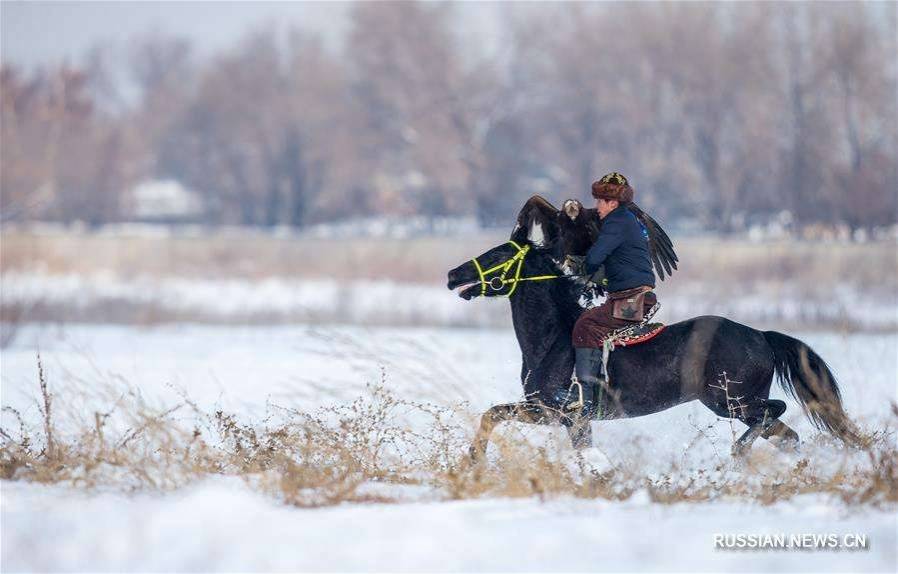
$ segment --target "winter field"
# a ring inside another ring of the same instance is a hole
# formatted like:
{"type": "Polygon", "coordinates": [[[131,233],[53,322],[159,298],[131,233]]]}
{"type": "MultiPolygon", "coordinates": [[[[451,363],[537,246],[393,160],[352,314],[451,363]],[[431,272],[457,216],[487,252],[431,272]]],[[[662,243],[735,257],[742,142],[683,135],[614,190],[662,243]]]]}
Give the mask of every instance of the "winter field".
{"type": "Polygon", "coordinates": [[[734,461],[728,451],[745,426],[720,419],[696,402],[643,418],[593,423],[597,448],[578,458],[561,429],[511,424],[498,427],[485,464],[472,466],[464,456],[481,413],[492,404],[520,400],[520,357],[504,301],[463,302],[439,285],[444,271],[502,240],[483,236],[457,245],[432,239],[408,241],[404,249],[392,243],[323,243],[313,258],[294,244],[262,239],[254,252],[237,239],[219,262],[190,240],[133,239],[119,251],[95,238],[51,241],[4,236],[2,290],[7,347],[2,350],[2,473],[0,511],[3,571],[711,571],[894,572],[898,567],[898,457],[896,453],[898,358],[893,245],[798,246],[806,256],[792,259],[779,245],[731,245],[728,254],[698,243],[688,249],[702,264],[684,270],[660,295],[668,323],[701,313],[722,313],[760,328],[776,327],[805,341],[830,363],[840,382],[846,410],[872,439],[868,449],[849,450],[814,429],[792,400],[784,419],[804,440],[800,452],[786,455],[760,440],[746,460],[734,461]],[[785,548],[715,548],[715,536],[741,536],[783,536],[785,548]],[[730,297],[714,299],[700,292],[707,277],[720,278],[730,297]],[[848,294],[878,275],[874,295],[856,303],[848,294]],[[781,295],[771,307],[765,288],[781,295]],[[807,301],[832,304],[828,312],[807,301]],[[335,255],[318,261],[326,246],[335,255]]]}
{"type": "Polygon", "coordinates": [[[479,412],[496,403],[519,398],[519,358],[513,335],[506,330],[333,327],[222,327],[179,325],[144,328],[113,326],[28,327],[3,355],[4,431],[14,435],[20,432],[8,406],[16,410],[36,442],[42,442],[42,405],[36,351],[40,352],[59,447],[77,450],[67,469],[39,468],[2,483],[3,571],[172,570],[451,570],[894,571],[896,562],[895,484],[876,484],[894,477],[896,339],[895,334],[796,333],[829,359],[841,381],[847,411],[869,430],[890,432],[872,453],[847,452],[813,430],[794,403],[784,418],[807,441],[799,455],[785,455],[760,442],[746,463],[731,461],[728,449],[741,424],[720,420],[698,404],[684,405],[650,417],[593,424],[600,457],[581,469],[561,430],[515,425],[501,426],[485,477],[462,468],[461,458],[479,412]],[[866,534],[868,550],[714,550],[714,534],[866,534]],[[291,453],[323,457],[334,466],[349,464],[343,457],[382,451],[383,461],[354,461],[359,466],[316,477],[310,468],[279,469],[280,462],[264,455],[265,441],[286,440],[291,453]],[[299,411],[329,420],[310,450],[277,436],[277,428],[303,434],[299,411]],[[193,440],[195,461],[171,460],[191,452],[173,443],[193,440]],[[173,455],[142,451],[147,447],[175,450],[173,455]],[[343,446],[328,440],[358,441],[343,446]]]}
{"type": "MultiPolygon", "coordinates": [[[[507,240],[506,233],[477,231],[451,236],[403,236],[395,230],[385,237],[321,237],[323,231],[297,236],[226,229],[212,236],[188,228],[175,233],[159,227],[114,227],[97,233],[77,233],[58,227],[34,227],[2,233],[2,316],[6,327],[19,322],[47,321],[139,324],[146,325],[187,321],[218,324],[354,324],[395,326],[510,326],[507,307],[483,302],[467,303],[445,291],[446,271],[507,240]]],[[[658,284],[663,320],[673,321],[704,314],[719,314],[761,327],[898,331],[898,269],[894,237],[863,243],[777,239],[759,241],[674,237],[682,261],[675,279],[658,284]]]]}

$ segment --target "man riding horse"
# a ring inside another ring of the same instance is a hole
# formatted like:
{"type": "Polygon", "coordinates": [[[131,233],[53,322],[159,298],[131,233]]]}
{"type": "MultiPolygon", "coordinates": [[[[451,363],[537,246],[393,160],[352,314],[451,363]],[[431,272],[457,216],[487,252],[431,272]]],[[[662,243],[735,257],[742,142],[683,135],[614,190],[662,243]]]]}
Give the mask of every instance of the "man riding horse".
{"type": "Polygon", "coordinates": [[[603,286],[607,293],[606,301],[601,305],[585,311],[576,322],[572,335],[575,352],[575,373],[581,392],[576,393],[567,404],[568,410],[578,411],[589,420],[595,415],[598,393],[607,383],[603,367],[603,340],[614,330],[643,322],[644,317],[658,303],[654,291],[655,280],[649,248],[647,229],[628,207],[634,199],[634,191],[625,176],[613,171],[592,184],[592,194],[596,201],[596,209],[602,224],[597,239],[586,254],[585,266],[593,281],[603,286]]]}
{"type": "Polygon", "coordinates": [[[719,316],[705,315],[644,332],[636,317],[651,311],[655,273],[662,281],[676,269],[678,260],[671,241],[660,225],[633,203],[633,192],[623,175],[609,174],[593,186],[597,209],[586,209],[576,200],[567,200],[559,211],[541,196],[531,196],[522,209],[509,239],[447,272],[447,286],[468,301],[476,297],[507,297],[510,302],[512,322],[522,354],[521,381],[525,399],[491,406],[482,416],[469,453],[476,461],[484,457],[493,428],[502,421],[565,425],[575,449],[593,444],[589,421],[639,417],[697,400],[719,417],[741,420],[748,428],[733,444],[733,455],[744,455],[758,437],[788,451],[799,443],[798,434],[780,419],[788,407],[784,401],[769,398],[774,379],[788,396],[794,397],[813,424],[850,444],[865,444],[865,439],[843,409],[838,381],[825,361],[804,342],[776,331],[761,331],[719,316]],[[582,273],[571,269],[572,265],[587,255],[590,268],[605,266],[609,296],[605,306],[584,311],[582,273]],[[599,347],[610,330],[622,325],[634,325],[621,334],[610,334],[615,340],[624,335],[606,361],[607,375],[600,371],[599,347]],[[610,393],[594,396],[610,380],[610,393]],[[572,370],[580,380],[571,381],[572,370]]]}

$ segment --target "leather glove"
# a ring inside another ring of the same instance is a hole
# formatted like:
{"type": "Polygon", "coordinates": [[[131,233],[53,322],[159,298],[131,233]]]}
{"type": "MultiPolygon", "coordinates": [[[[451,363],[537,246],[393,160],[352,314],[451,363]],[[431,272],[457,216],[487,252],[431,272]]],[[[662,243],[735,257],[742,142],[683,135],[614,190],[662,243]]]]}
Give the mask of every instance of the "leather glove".
{"type": "Polygon", "coordinates": [[[588,282],[600,287],[604,288],[609,283],[605,275],[605,267],[606,266],[602,265],[589,277],[588,282]]]}

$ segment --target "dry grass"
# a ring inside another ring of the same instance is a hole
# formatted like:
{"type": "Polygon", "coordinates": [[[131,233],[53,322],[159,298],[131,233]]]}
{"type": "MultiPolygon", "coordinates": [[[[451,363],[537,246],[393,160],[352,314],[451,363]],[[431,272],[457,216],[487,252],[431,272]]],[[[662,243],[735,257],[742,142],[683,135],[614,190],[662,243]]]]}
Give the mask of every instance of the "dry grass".
{"type": "MultiPolygon", "coordinates": [[[[378,385],[353,402],[311,412],[270,404],[263,419],[255,423],[219,409],[204,411],[185,395],[176,405],[152,405],[134,389],[121,384],[111,392],[107,410],[83,411],[61,425],[59,404],[84,404],[75,397],[58,397],[41,373],[39,377],[41,422],[30,426],[17,411],[5,407],[0,452],[0,474],[4,479],[140,490],[169,490],[215,475],[237,476],[253,487],[291,505],[310,507],[347,502],[391,502],[401,499],[389,488],[414,485],[443,500],[485,497],[573,497],[621,500],[643,490],[654,502],[663,504],[739,500],[770,504],[804,494],[821,494],[851,505],[894,506],[898,499],[898,456],[893,428],[868,437],[867,448],[843,450],[823,439],[806,446],[804,458],[789,459],[768,449],[758,449],[741,462],[718,455],[704,468],[672,463],[648,472],[646,462],[658,455],[643,453],[635,442],[631,455],[599,473],[560,442],[534,446],[523,426],[507,425],[496,432],[488,461],[472,465],[465,456],[475,421],[463,408],[448,408],[399,399],[378,385]]],[[[697,429],[696,441],[707,440],[704,429],[697,429]]],[[[898,422],[898,406],[892,420],[898,422]]]]}
{"type": "Polygon", "coordinates": [[[864,292],[895,293],[898,288],[898,253],[895,241],[883,241],[867,243],[819,242],[796,240],[781,240],[756,243],[732,239],[690,239],[675,242],[682,264],[675,277],[678,282],[715,282],[745,286],[764,282],[806,286],[831,291],[842,284],[862,287],[864,292]]]}
{"type": "MultiPolygon", "coordinates": [[[[12,342],[19,324],[33,322],[98,322],[145,325],[183,321],[234,324],[339,322],[378,325],[446,325],[425,307],[406,313],[410,307],[386,297],[385,305],[360,317],[352,297],[357,289],[368,289],[365,280],[381,280],[443,287],[447,271],[506,239],[504,233],[494,232],[461,238],[433,237],[404,240],[380,238],[330,240],[282,237],[256,232],[234,231],[212,235],[161,237],[30,231],[26,228],[3,229],[0,261],[6,289],[0,305],[0,346],[12,342]],[[343,294],[340,304],[324,308],[295,305],[289,309],[234,308],[224,314],[213,308],[173,305],[166,293],[184,288],[176,283],[182,279],[235,280],[247,291],[267,279],[291,281],[326,280],[343,294]],[[77,300],[56,297],[60,284],[64,293],[68,281],[83,281],[85,294],[77,300]],[[38,281],[24,292],[16,273],[38,281]]],[[[898,288],[898,259],[894,240],[858,244],[784,240],[761,243],[707,237],[676,240],[682,264],[672,280],[658,283],[659,297],[671,320],[702,314],[721,314],[763,329],[827,328],[846,331],[867,330],[895,331],[894,310],[898,288]]],[[[507,326],[506,308],[493,306],[486,312],[452,318],[450,324],[507,326]]]]}
{"type": "Polygon", "coordinates": [[[347,280],[354,279],[391,279],[396,281],[418,283],[443,283],[448,270],[507,239],[507,234],[489,233],[466,238],[418,238],[410,240],[381,238],[342,239],[338,240],[284,238],[253,232],[178,237],[115,236],[84,234],[42,234],[25,231],[4,230],[0,244],[3,271],[39,271],[49,274],[92,275],[111,271],[123,278],[139,276],[165,277],[262,279],[267,277],[347,280]]]}
{"type": "MultiPolygon", "coordinates": [[[[507,239],[507,233],[497,231],[466,237],[439,237],[403,239],[366,238],[333,240],[284,238],[258,233],[226,233],[189,237],[114,236],[70,233],[44,234],[9,228],[2,233],[2,271],[40,271],[50,274],[92,275],[110,271],[124,278],[136,276],[258,279],[268,277],[350,279],[386,279],[418,283],[444,283],[446,271],[507,239]]],[[[755,243],[737,239],[691,238],[675,240],[681,264],[675,283],[713,283],[745,287],[760,282],[818,286],[829,290],[846,283],[892,294],[898,289],[898,259],[894,241],[879,241],[864,244],[783,240],[755,243]]]]}

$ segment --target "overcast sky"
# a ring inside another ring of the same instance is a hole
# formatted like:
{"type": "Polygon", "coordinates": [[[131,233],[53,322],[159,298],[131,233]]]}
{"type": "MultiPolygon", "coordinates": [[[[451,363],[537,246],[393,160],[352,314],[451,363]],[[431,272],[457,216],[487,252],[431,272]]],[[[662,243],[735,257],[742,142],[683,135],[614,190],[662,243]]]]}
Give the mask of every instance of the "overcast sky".
{"type": "MultiPolygon", "coordinates": [[[[184,36],[190,39],[200,55],[207,55],[232,46],[249,30],[269,23],[292,24],[318,32],[332,47],[337,47],[347,28],[350,4],[345,2],[207,2],[185,1],[99,2],[76,1],[46,2],[0,0],[1,55],[3,61],[29,67],[59,62],[65,59],[74,64],[80,62],[89,48],[98,43],[127,48],[131,39],[155,33],[184,36]]],[[[499,15],[497,5],[488,3],[464,3],[457,6],[463,36],[476,35],[479,44],[488,49],[499,15]]]]}
{"type": "Polygon", "coordinates": [[[0,23],[2,27],[2,60],[28,67],[56,62],[66,59],[74,63],[80,61],[87,49],[98,42],[127,47],[131,38],[158,32],[189,37],[201,54],[213,53],[234,44],[247,30],[270,22],[293,23],[319,32],[330,42],[336,42],[345,29],[349,4],[339,2],[189,2],[180,1],[108,2],[27,2],[3,0],[0,4],[0,23]]]}

